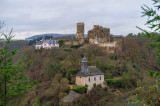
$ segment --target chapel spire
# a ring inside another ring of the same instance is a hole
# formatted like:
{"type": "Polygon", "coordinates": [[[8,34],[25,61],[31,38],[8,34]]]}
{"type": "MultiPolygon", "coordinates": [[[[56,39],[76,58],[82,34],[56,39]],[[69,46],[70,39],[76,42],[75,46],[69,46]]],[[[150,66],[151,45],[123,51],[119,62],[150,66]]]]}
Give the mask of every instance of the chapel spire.
{"type": "Polygon", "coordinates": [[[87,64],[87,61],[85,57],[86,56],[84,56],[81,63],[81,70],[82,72],[87,71],[87,66],[88,68],[87,64]]]}

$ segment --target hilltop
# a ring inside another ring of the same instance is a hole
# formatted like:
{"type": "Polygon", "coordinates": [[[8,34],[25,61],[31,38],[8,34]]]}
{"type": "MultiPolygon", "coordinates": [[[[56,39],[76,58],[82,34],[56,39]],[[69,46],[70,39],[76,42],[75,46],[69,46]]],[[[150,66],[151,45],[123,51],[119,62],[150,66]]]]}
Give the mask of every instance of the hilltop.
{"type": "Polygon", "coordinates": [[[36,35],[26,38],[26,40],[38,39],[37,38],[39,37],[52,36],[53,38],[65,36],[75,36],[75,34],[59,34],[53,33],[49,33],[47,34],[42,34],[36,35]]]}

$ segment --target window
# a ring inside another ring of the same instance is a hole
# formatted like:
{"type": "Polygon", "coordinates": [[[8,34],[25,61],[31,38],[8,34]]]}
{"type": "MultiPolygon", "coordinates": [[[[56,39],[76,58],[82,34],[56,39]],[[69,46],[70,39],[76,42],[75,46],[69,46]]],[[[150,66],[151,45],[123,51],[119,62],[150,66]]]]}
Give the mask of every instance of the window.
{"type": "Polygon", "coordinates": [[[100,79],[101,81],[101,76],[100,79]]]}
{"type": "Polygon", "coordinates": [[[89,81],[90,83],[90,78],[88,79],[89,81]]]}
{"type": "Polygon", "coordinates": [[[96,77],[94,77],[94,81],[96,81],[96,77]]]}

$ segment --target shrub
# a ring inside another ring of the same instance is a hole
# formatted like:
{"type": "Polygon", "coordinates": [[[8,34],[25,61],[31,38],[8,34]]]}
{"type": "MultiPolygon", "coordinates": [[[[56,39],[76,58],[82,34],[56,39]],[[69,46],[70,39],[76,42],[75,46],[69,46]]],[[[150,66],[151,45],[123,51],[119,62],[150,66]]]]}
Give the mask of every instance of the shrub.
{"type": "Polygon", "coordinates": [[[73,50],[70,49],[64,49],[64,51],[69,52],[73,50]]]}
{"type": "Polygon", "coordinates": [[[73,75],[77,74],[79,70],[77,69],[71,69],[67,70],[67,73],[69,73],[73,75]]]}
{"type": "Polygon", "coordinates": [[[117,60],[117,54],[112,54],[108,57],[112,60],[117,60]]]}
{"type": "Polygon", "coordinates": [[[67,72],[66,74],[67,80],[68,78],[70,85],[71,83],[71,74],[67,72]]]}
{"type": "Polygon", "coordinates": [[[123,78],[119,79],[114,79],[116,80],[112,79],[105,79],[106,82],[109,87],[123,88],[129,88],[130,87],[129,83],[129,79],[123,78]]]}
{"type": "Polygon", "coordinates": [[[128,69],[125,62],[123,62],[121,67],[121,71],[124,72],[128,72],[128,69]]]}
{"type": "Polygon", "coordinates": [[[133,63],[132,66],[134,69],[137,69],[137,67],[135,63],[133,63]]]}
{"type": "Polygon", "coordinates": [[[122,86],[121,87],[122,83],[120,79],[115,79],[117,80],[113,80],[113,86],[119,88],[123,87],[122,86]]]}
{"type": "Polygon", "coordinates": [[[107,65],[106,64],[102,64],[99,66],[101,71],[104,72],[107,70],[111,70],[110,71],[115,67],[111,64],[107,65]]]}
{"type": "Polygon", "coordinates": [[[85,87],[88,87],[87,83],[86,85],[85,83],[85,87]]]}
{"type": "Polygon", "coordinates": [[[108,73],[106,74],[105,72],[104,77],[104,79],[112,79],[113,78],[112,73],[108,73]]]}
{"type": "Polygon", "coordinates": [[[113,83],[112,79],[105,79],[105,81],[109,87],[112,87],[113,83]]]}
{"type": "Polygon", "coordinates": [[[96,83],[94,83],[93,85],[94,89],[96,87],[96,83]]]}
{"type": "Polygon", "coordinates": [[[73,88],[72,89],[72,90],[78,93],[82,94],[83,93],[87,93],[87,87],[83,86],[78,86],[73,88]]]}
{"type": "Polygon", "coordinates": [[[67,92],[69,88],[69,82],[66,78],[62,78],[60,82],[61,88],[60,86],[60,91],[67,92]]]}
{"type": "MultiPolygon", "coordinates": [[[[71,81],[71,75],[73,75],[77,74],[79,70],[75,69],[71,69],[67,70],[67,71],[66,75],[68,80],[71,81]]],[[[70,83],[71,85],[71,82],[70,83]]]]}
{"type": "Polygon", "coordinates": [[[82,46],[84,46],[82,44],[80,45],[74,45],[69,48],[72,48],[77,49],[82,46]]]}
{"type": "Polygon", "coordinates": [[[61,64],[60,64],[56,62],[51,62],[53,63],[44,63],[46,64],[45,69],[47,74],[49,78],[54,78],[55,74],[59,72],[61,73],[65,73],[65,71],[61,64]]]}
{"type": "Polygon", "coordinates": [[[58,42],[60,47],[62,47],[64,45],[64,41],[63,40],[59,40],[58,42]]]}

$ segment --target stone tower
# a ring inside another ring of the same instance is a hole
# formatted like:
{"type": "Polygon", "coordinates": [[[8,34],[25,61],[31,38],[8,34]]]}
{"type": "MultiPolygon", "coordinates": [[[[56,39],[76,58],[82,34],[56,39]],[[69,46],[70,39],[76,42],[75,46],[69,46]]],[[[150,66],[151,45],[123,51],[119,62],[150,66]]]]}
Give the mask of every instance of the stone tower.
{"type": "Polygon", "coordinates": [[[82,59],[81,66],[81,70],[82,72],[86,72],[87,70],[87,66],[88,68],[87,63],[87,61],[85,57],[82,59]]]}
{"type": "Polygon", "coordinates": [[[80,22],[81,23],[77,23],[77,28],[76,39],[84,39],[84,23],[80,22]]]}

